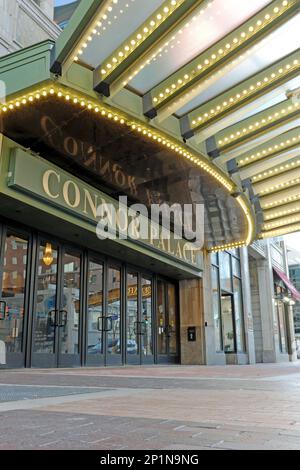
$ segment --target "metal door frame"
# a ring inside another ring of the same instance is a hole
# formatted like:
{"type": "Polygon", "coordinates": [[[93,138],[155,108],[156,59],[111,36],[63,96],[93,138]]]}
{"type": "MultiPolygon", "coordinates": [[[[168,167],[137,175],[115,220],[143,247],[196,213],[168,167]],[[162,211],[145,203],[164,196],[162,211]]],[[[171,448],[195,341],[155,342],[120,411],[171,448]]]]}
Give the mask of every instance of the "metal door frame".
{"type": "MultiPolygon", "coordinates": [[[[178,283],[161,277],[157,277],[157,284],[161,281],[164,285],[164,292],[165,312],[167,328],[169,329],[170,325],[169,310],[168,285],[173,285],[175,288],[175,305],[176,327],[175,336],[176,334],[177,351],[176,355],[170,353],[170,336],[169,332],[165,333],[166,337],[166,354],[159,354],[157,349],[156,355],[157,359],[157,364],[178,364],[180,361],[180,318],[179,314],[178,291],[178,283]]],[[[156,326],[155,330],[156,342],[158,334],[157,330],[157,317],[158,313],[156,304],[156,320],[155,324],[156,326]]],[[[156,294],[156,300],[157,298],[157,292],[156,294]]]]}
{"type": "Polygon", "coordinates": [[[31,275],[31,268],[33,236],[31,230],[18,226],[18,227],[13,223],[1,222],[0,223],[0,293],[2,297],[3,272],[5,271],[4,261],[5,253],[5,243],[8,231],[12,231],[17,236],[27,238],[27,250],[26,275],[24,287],[24,302],[23,306],[24,310],[23,326],[22,331],[22,347],[20,353],[14,353],[6,352],[6,365],[0,366],[0,369],[5,368],[23,368],[26,364],[26,354],[28,342],[28,328],[30,321],[30,297],[31,275]]]}
{"type": "Polygon", "coordinates": [[[35,255],[35,260],[33,274],[34,280],[32,284],[32,317],[29,337],[31,346],[30,349],[30,362],[27,364],[34,368],[58,368],[79,367],[83,364],[82,359],[84,342],[82,333],[84,321],[83,316],[84,282],[85,275],[84,270],[84,252],[82,249],[41,233],[38,233],[36,238],[35,255]],[[38,269],[39,267],[39,251],[42,243],[50,243],[57,249],[58,257],[57,262],[56,289],[55,315],[54,353],[47,353],[34,353],[35,320],[37,295],[38,269]],[[63,355],[60,350],[61,344],[60,329],[60,324],[63,300],[64,284],[63,286],[64,273],[63,269],[64,263],[64,254],[69,250],[80,257],[80,302],[79,325],[78,337],[79,343],[79,354],[75,355],[63,355]]]}

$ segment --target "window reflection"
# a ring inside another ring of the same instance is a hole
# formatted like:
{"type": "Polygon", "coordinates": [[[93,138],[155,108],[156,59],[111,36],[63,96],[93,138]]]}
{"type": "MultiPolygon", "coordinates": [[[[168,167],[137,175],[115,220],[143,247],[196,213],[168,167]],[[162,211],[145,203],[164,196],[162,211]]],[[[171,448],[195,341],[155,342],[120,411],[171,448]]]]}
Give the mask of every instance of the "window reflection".
{"type": "Polygon", "coordinates": [[[120,269],[109,268],[108,273],[108,300],[107,327],[108,331],[107,336],[107,353],[113,355],[117,355],[121,354],[121,342],[120,338],[121,322],[121,273],[120,269]]]}
{"type": "Polygon", "coordinates": [[[35,353],[54,353],[55,339],[55,325],[56,319],[55,315],[57,291],[58,253],[57,247],[53,246],[48,243],[42,243],[39,249],[38,260],[37,286],[35,316],[34,319],[34,343],[33,348],[35,353]]]}
{"type": "Polygon", "coordinates": [[[219,254],[220,262],[220,275],[221,289],[224,290],[231,292],[232,290],[231,272],[230,261],[230,256],[228,253],[224,252],[219,254]]]}
{"type": "Polygon", "coordinates": [[[127,278],[127,340],[126,338],[127,344],[126,346],[127,350],[127,354],[138,354],[139,352],[138,346],[139,342],[140,326],[138,316],[138,275],[136,274],[128,273],[127,278]]]}
{"type": "Polygon", "coordinates": [[[234,278],[234,296],[235,318],[236,338],[237,348],[238,352],[244,352],[245,350],[244,324],[243,317],[243,306],[242,291],[242,287],[240,279],[234,278]]]}
{"type": "Polygon", "coordinates": [[[142,337],[142,353],[145,357],[153,354],[152,336],[152,281],[147,279],[142,278],[142,323],[144,326],[144,334],[142,337]]]}
{"type": "Polygon", "coordinates": [[[166,315],[165,292],[165,283],[159,280],[157,284],[157,335],[158,339],[157,340],[158,354],[162,355],[167,354],[167,341],[166,334],[167,328],[166,315]]]}
{"type": "Polygon", "coordinates": [[[103,265],[97,263],[91,262],[89,263],[88,286],[88,355],[96,355],[103,354],[103,331],[104,327],[103,308],[103,265]]]}
{"type": "Polygon", "coordinates": [[[220,290],[218,274],[218,270],[216,267],[212,267],[212,300],[213,314],[214,322],[215,342],[216,352],[222,351],[222,338],[221,340],[222,334],[221,320],[220,297],[220,290]]]}
{"type": "Polygon", "coordinates": [[[60,316],[59,321],[61,326],[60,329],[60,350],[62,354],[79,354],[79,334],[80,312],[81,304],[80,300],[81,296],[81,257],[66,252],[64,256],[63,270],[64,282],[62,309],[60,311],[60,316]]]}
{"type": "Polygon", "coordinates": [[[233,321],[233,314],[232,295],[222,296],[221,300],[222,310],[223,331],[224,351],[229,353],[230,352],[235,352],[235,339],[233,321]]]}
{"type": "Polygon", "coordinates": [[[25,290],[27,271],[28,247],[28,239],[13,232],[8,230],[5,238],[3,270],[1,299],[0,310],[1,308],[0,319],[0,341],[5,343],[7,353],[21,353],[23,348],[24,313],[25,311],[25,290]]]}
{"type": "Polygon", "coordinates": [[[169,322],[168,326],[169,344],[169,353],[175,355],[178,353],[177,330],[177,325],[176,302],[176,290],[174,284],[168,284],[168,308],[169,322]]]}

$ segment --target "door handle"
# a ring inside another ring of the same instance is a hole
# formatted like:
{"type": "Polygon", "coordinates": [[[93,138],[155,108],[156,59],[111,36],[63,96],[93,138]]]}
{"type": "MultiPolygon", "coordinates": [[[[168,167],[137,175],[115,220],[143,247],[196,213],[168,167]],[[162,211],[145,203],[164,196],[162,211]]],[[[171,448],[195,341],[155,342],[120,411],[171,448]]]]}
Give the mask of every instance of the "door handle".
{"type": "Polygon", "coordinates": [[[59,328],[64,328],[67,324],[67,320],[68,312],[65,310],[60,310],[59,313],[60,317],[59,321],[61,321],[61,323],[56,326],[59,328]]]}
{"type": "Polygon", "coordinates": [[[0,315],[0,321],[5,321],[6,317],[7,307],[7,303],[4,301],[0,301],[0,307],[4,306],[3,307],[3,318],[1,314],[2,313],[2,309],[1,307],[0,313],[1,317],[0,315]]]}
{"type": "Polygon", "coordinates": [[[106,317],[106,330],[104,331],[109,332],[111,332],[113,329],[113,318],[111,317],[106,317]]]}
{"type": "Polygon", "coordinates": [[[168,325],[166,328],[166,335],[169,337],[173,334],[175,333],[175,327],[171,325],[168,325]]]}
{"type": "Polygon", "coordinates": [[[107,317],[103,316],[98,318],[98,323],[97,327],[99,332],[109,332],[113,330],[113,321],[112,317],[107,317]]]}
{"type": "Polygon", "coordinates": [[[55,328],[56,326],[57,328],[56,322],[56,318],[57,310],[53,309],[54,310],[49,311],[48,316],[50,321],[49,322],[51,327],[55,328]],[[54,315],[54,320],[52,317],[53,313],[54,315]]]}
{"type": "Polygon", "coordinates": [[[104,326],[103,323],[105,317],[102,316],[98,318],[97,327],[99,332],[104,332],[105,330],[103,326],[104,326]]]}

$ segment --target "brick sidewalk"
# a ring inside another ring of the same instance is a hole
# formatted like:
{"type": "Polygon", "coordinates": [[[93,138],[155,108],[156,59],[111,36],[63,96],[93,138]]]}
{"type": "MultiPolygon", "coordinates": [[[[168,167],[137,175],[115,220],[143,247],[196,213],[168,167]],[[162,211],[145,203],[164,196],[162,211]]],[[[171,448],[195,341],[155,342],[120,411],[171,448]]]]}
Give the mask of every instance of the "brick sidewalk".
{"type": "Polygon", "coordinates": [[[10,395],[0,403],[0,449],[103,449],[107,450],[130,449],[300,449],[300,364],[281,365],[233,366],[223,367],[131,367],[120,369],[41,370],[0,371],[0,397],[10,395]],[[11,400],[11,394],[15,394],[17,401],[11,400]]]}

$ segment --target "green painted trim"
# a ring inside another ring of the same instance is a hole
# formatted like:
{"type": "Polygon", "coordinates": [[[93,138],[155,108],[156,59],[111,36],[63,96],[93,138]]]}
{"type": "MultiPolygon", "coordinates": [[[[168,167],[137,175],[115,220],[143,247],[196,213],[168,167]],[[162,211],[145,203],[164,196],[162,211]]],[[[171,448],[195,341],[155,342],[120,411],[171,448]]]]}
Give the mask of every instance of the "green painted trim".
{"type": "Polygon", "coordinates": [[[80,2],[71,19],[67,27],[62,32],[55,45],[53,52],[51,63],[51,72],[61,75],[62,71],[62,65],[74,50],[76,47],[82,36],[95,18],[100,7],[101,8],[106,0],[85,0],[80,2]]]}
{"type": "Polygon", "coordinates": [[[26,92],[26,90],[36,86],[40,83],[45,82],[51,78],[50,69],[50,55],[55,43],[49,40],[37,44],[0,58],[0,79],[5,82],[7,96],[10,97],[21,92],[26,92]]]}

